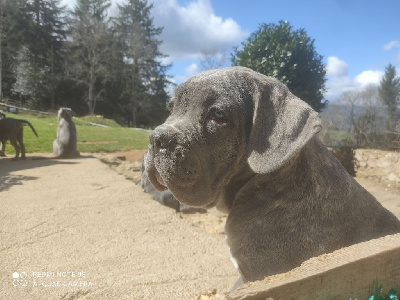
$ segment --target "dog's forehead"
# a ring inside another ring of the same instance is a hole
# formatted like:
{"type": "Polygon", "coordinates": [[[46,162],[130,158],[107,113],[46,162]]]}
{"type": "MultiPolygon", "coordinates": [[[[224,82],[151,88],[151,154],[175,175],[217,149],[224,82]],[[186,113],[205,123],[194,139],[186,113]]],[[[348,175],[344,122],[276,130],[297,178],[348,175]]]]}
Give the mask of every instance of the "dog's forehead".
{"type": "Polygon", "coordinates": [[[184,107],[200,105],[204,105],[204,102],[209,102],[213,101],[218,96],[218,92],[214,88],[210,86],[197,85],[193,84],[184,84],[179,91],[177,90],[173,98],[174,107],[184,107]]]}
{"type": "Polygon", "coordinates": [[[233,104],[241,98],[240,95],[241,88],[237,82],[230,80],[224,76],[210,76],[206,77],[202,76],[196,76],[181,84],[176,90],[172,99],[174,109],[183,109],[193,107],[201,107],[206,108],[218,102],[223,102],[226,104],[233,104]]]}

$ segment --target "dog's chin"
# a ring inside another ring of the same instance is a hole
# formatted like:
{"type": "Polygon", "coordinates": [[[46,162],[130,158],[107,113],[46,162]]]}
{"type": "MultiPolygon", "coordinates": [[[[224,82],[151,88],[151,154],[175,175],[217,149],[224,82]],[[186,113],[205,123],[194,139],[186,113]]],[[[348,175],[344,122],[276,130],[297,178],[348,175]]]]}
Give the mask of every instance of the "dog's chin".
{"type": "Polygon", "coordinates": [[[209,209],[215,206],[217,202],[210,197],[214,196],[210,194],[207,189],[204,185],[198,183],[194,184],[190,187],[181,188],[183,187],[177,184],[171,183],[167,185],[171,192],[176,198],[180,202],[185,204],[189,206],[209,209]]]}
{"type": "MultiPolygon", "coordinates": [[[[178,201],[187,205],[194,207],[210,208],[216,205],[217,201],[213,199],[216,195],[216,191],[210,187],[210,178],[202,174],[202,169],[200,161],[196,156],[192,155],[190,160],[188,155],[176,155],[176,152],[169,156],[158,153],[155,155],[151,154],[146,159],[146,170],[150,181],[155,188],[160,191],[167,189],[173,194],[178,201]]],[[[180,151],[185,154],[181,148],[180,151]]]]}
{"type": "Polygon", "coordinates": [[[156,168],[148,170],[148,177],[150,181],[157,190],[162,191],[168,188],[178,201],[192,207],[211,208],[216,205],[217,201],[211,199],[213,195],[209,193],[210,189],[206,188],[206,184],[197,176],[190,176],[187,174],[161,174],[156,168]]]}
{"type": "Polygon", "coordinates": [[[165,181],[166,185],[171,192],[176,198],[179,201],[189,206],[209,209],[215,206],[218,202],[218,197],[219,193],[216,189],[210,186],[209,178],[206,176],[202,176],[186,178],[185,176],[178,176],[176,177],[170,176],[165,181]]]}

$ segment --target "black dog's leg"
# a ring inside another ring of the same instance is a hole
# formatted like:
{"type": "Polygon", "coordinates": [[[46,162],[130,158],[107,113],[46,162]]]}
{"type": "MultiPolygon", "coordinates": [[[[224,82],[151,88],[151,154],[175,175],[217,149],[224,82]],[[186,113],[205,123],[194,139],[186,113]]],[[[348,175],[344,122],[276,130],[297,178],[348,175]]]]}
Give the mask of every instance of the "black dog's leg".
{"type": "Polygon", "coordinates": [[[0,153],[0,157],[6,157],[5,153],[5,149],[6,141],[8,140],[2,140],[1,142],[2,144],[0,153]]]}
{"type": "Polygon", "coordinates": [[[17,160],[19,159],[20,149],[20,148],[16,140],[17,139],[12,138],[14,139],[10,139],[10,142],[15,149],[16,154],[14,158],[11,160],[17,160]]]}
{"type": "Polygon", "coordinates": [[[26,158],[25,151],[25,147],[23,141],[23,131],[21,130],[22,131],[18,134],[17,139],[18,142],[20,146],[21,152],[21,159],[25,159],[26,158]]]}

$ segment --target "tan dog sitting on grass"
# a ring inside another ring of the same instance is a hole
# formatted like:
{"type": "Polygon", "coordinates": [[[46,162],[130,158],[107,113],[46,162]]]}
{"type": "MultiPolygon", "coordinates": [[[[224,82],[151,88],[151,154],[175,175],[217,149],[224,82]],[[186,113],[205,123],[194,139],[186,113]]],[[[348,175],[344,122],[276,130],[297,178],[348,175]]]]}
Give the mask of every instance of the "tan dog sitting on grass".
{"type": "Polygon", "coordinates": [[[76,127],[72,119],[74,112],[69,108],[61,107],[58,112],[58,118],[59,122],[57,130],[57,139],[54,140],[53,145],[53,152],[54,158],[73,158],[81,156],[77,148],[77,136],[76,127]]]}

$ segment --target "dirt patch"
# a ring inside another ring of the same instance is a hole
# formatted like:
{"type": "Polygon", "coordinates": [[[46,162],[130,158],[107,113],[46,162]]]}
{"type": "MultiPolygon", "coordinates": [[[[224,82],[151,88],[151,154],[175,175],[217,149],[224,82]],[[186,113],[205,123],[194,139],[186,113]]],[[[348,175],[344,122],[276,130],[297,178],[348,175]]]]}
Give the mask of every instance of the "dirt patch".
{"type": "Polygon", "coordinates": [[[122,151],[114,152],[113,155],[115,155],[117,157],[125,157],[125,160],[133,162],[141,162],[143,156],[147,151],[147,149],[133,149],[135,150],[126,151],[122,151]]]}
{"type": "Polygon", "coordinates": [[[136,185],[140,182],[142,173],[141,169],[142,165],[142,158],[144,154],[147,150],[138,150],[122,151],[110,153],[98,153],[92,154],[103,162],[109,165],[113,169],[126,178],[133,181],[136,185]]]}

